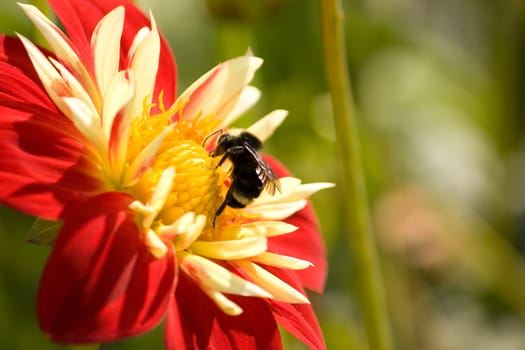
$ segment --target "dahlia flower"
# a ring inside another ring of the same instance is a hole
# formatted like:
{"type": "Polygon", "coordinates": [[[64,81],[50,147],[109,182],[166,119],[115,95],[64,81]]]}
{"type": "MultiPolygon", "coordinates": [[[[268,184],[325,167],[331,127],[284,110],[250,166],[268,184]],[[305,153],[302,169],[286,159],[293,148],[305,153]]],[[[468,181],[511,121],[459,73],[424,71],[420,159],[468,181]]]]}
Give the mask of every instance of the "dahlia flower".
{"type": "MultiPolygon", "coordinates": [[[[308,196],[331,185],[326,183],[302,184],[272,157],[264,157],[280,180],[280,190],[272,195],[265,191],[244,208],[228,207],[214,218],[232,182],[229,161],[218,167],[219,159],[210,155],[217,142],[215,131],[229,132],[233,122],[258,100],[260,92],[249,84],[263,60],[249,54],[218,64],[177,97],[175,61],[165,40],[159,32],[152,14],[147,16],[126,0],[49,0],[65,32],[32,5],[19,5],[45,38],[49,47],[44,50],[19,33],[16,37],[0,36],[0,202],[38,218],[56,223],[59,228],[39,285],[37,310],[40,326],[50,339],[64,343],[98,343],[114,341],[148,331],[164,320],[166,349],[227,349],[231,348],[278,349],[282,348],[278,324],[313,349],[324,349],[324,341],[304,287],[321,292],[326,278],[325,252],[308,196]]],[[[275,110],[246,130],[264,142],[286,117],[286,111],[275,110]]],[[[30,240],[39,241],[41,226],[37,225],[30,240]]]]}

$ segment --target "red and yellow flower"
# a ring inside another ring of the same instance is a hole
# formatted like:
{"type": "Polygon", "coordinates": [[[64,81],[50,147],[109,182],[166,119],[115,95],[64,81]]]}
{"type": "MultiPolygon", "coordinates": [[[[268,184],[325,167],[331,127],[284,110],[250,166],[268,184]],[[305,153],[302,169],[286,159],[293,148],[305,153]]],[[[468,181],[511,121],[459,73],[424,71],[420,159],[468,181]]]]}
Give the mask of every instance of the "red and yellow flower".
{"type": "MultiPolygon", "coordinates": [[[[168,349],[282,348],[278,324],[313,349],[324,349],[323,339],[303,286],[321,292],[326,275],[325,252],[307,196],[331,185],[323,183],[303,185],[272,158],[266,159],[281,179],[281,192],[272,196],[264,193],[245,209],[226,208],[213,225],[214,214],[224,199],[230,181],[227,167],[219,167],[202,143],[214,130],[226,129],[259,98],[259,91],[248,85],[263,60],[248,54],[217,65],[176,98],[176,75],[174,59],[151,14],[149,18],[125,0],[49,0],[67,35],[32,5],[20,5],[47,41],[49,50],[38,47],[24,36],[0,38],[0,201],[12,207],[45,220],[59,220],[62,224],[41,279],[38,297],[38,314],[41,327],[52,340],[68,343],[107,342],[146,332],[165,318],[165,344],[168,349]]],[[[277,109],[247,129],[265,141],[286,116],[286,112],[277,109]]]]}

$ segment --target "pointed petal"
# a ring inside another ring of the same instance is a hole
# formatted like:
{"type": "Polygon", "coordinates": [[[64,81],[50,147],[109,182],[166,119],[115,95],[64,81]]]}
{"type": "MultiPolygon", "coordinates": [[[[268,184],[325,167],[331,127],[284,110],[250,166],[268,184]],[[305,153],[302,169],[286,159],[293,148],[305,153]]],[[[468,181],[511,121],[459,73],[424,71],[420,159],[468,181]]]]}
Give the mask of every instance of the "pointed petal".
{"type": "Polygon", "coordinates": [[[158,68],[160,51],[160,38],[153,16],[151,16],[151,29],[140,41],[136,46],[133,53],[130,58],[129,67],[134,73],[136,84],[136,94],[127,107],[126,113],[134,116],[139,115],[142,111],[145,97],[149,97],[148,104],[152,97],[158,68]]]}
{"type": "Polygon", "coordinates": [[[232,349],[277,350],[282,349],[281,338],[272,314],[263,300],[256,298],[247,298],[231,296],[232,300],[245,311],[239,316],[229,316],[220,311],[206,295],[187,277],[181,275],[176,291],[176,296],[170,304],[165,326],[165,346],[167,350],[220,349],[228,350],[232,349]]]}
{"type": "MultiPolygon", "coordinates": [[[[262,59],[251,56],[241,56],[225,62],[217,66],[203,76],[190,86],[179,98],[182,101],[188,101],[184,108],[182,119],[190,120],[195,118],[200,115],[205,116],[215,113],[219,122],[225,119],[235,106],[237,101],[246,85],[252,80],[256,70],[262,65],[262,59]]],[[[175,116],[176,119],[182,116],[175,116]]]]}
{"type": "Polygon", "coordinates": [[[102,96],[104,96],[118,71],[120,58],[120,43],[124,22],[124,7],[117,7],[108,14],[99,22],[92,35],[91,40],[91,46],[93,47],[94,55],[95,74],[102,96]]]}
{"type": "Polygon", "coordinates": [[[131,200],[126,194],[114,192],[97,196],[70,210],[66,213],[63,226],[43,273],[38,295],[38,311],[40,324],[45,333],[53,340],[68,343],[106,342],[145,332],[158,324],[165,313],[170,295],[173,291],[175,280],[174,256],[171,250],[161,259],[156,259],[149,251],[140,238],[140,234],[132,214],[128,208],[131,200]]]}
{"type": "Polygon", "coordinates": [[[72,48],[70,42],[61,30],[52,22],[35,6],[27,4],[19,3],[19,5],[28,17],[39,30],[45,38],[57,56],[58,57],[69,64],[71,68],[79,69],[82,65],[79,58],[72,48]]]}
{"type": "Polygon", "coordinates": [[[247,238],[235,240],[217,241],[196,241],[190,245],[190,249],[193,253],[214,259],[226,260],[241,259],[248,258],[266,251],[267,247],[267,239],[264,237],[254,237],[250,238],[247,238]]]}
{"type": "Polygon", "coordinates": [[[250,259],[251,261],[262,264],[277,267],[288,269],[301,270],[314,265],[311,262],[304,260],[292,257],[268,252],[264,252],[250,259]]]}
{"type": "Polygon", "coordinates": [[[64,104],[70,109],[68,114],[75,126],[88,140],[92,142],[96,149],[104,152],[107,148],[107,140],[99,123],[98,122],[98,117],[93,114],[93,110],[88,107],[82,100],[71,97],[64,97],[62,100],[64,104]]]}
{"type": "MultiPolygon", "coordinates": [[[[12,97],[21,95],[18,99],[30,104],[41,106],[47,106],[48,108],[55,109],[52,103],[42,87],[40,81],[32,63],[28,56],[24,46],[18,38],[0,35],[0,62],[3,62],[1,71],[4,76],[12,76],[14,82],[18,75],[24,77],[18,84],[0,85],[0,94],[6,93],[12,97]]],[[[45,55],[52,56],[48,51],[45,55]]]]}
{"type": "Polygon", "coordinates": [[[72,45],[71,41],[65,35],[61,30],[33,5],[23,4],[19,3],[19,5],[24,11],[29,18],[42,34],[58,58],[60,58],[68,66],[75,71],[77,76],[90,93],[94,96],[96,95],[96,89],[89,73],[89,70],[80,59],[72,45]]]}
{"type": "MultiPolygon", "coordinates": [[[[324,338],[311,305],[309,304],[292,304],[266,299],[270,306],[279,325],[281,326],[313,350],[325,350],[326,346],[324,342],[324,338]]],[[[304,293],[301,288],[302,283],[297,275],[297,271],[293,271],[267,267],[267,270],[284,281],[288,284],[304,293]]]]}
{"type": "MultiPolygon", "coordinates": [[[[15,104],[15,109],[4,105],[14,103],[4,95],[0,100],[0,113],[3,117],[0,122],[0,201],[28,214],[53,220],[59,218],[64,207],[90,196],[106,187],[103,179],[99,178],[100,172],[85,146],[86,142],[68,119],[62,115],[42,109],[32,105],[15,104]]],[[[0,71],[0,85],[19,83],[11,80],[6,81],[4,74],[0,71]]]]}
{"type": "Polygon", "coordinates": [[[179,262],[180,268],[197,283],[206,288],[226,293],[247,296],[262,297],[267,298],[272,296],[270,294],[258,286],[234,274],[225,268],[212,261],[200,256],[184,252],[178,252],[179,262]]]}
{"type": "MultiPolygon", "coordinates": [[[[127,54],[137,33],[141,28],[150,26],[150,19],[135,5],[131,1],[123,0],[71,0],[67,1],[59,0],[50,0],[49,2],[65,29],[84,62],[92,62],[90,40],[92,34],[96,26],[103,16],[118,6],[125,6],[125,18],[121,44],[121,67],[128,67],[127,54]]],[[[164,37],[160,34],[161,44],[159,66],[153,99],[156,100],[161,90],[164,90],[164,104],[169,106],[175,101],[176,93],[176,68],[174,59],[168,44],[164,37]]]]}
{"type": "MultiPolygon", "coordinates": [[[[102,113],[102,124],[104,133],[108,139],[111,137],[111,133],[113,129],[115,119],[119,113],[132,98],[134,94],[136,83],[133,76],[129,71],[124,70],[113,75],[111,82],[107,88],[102,113]]],[[[129,124],[129,118],[126,122],[129,124]]]]}
{"type": "Polygon", "coordinates": [[[242,91],[235,105],[231,111],[217,127],[217,129],[220,129],[228,127],[232,124],[255,104],[259,99],[261,95],[260,90],[252,86],[246,86],[242,91]]]}
{"type": "Polygon", "coordinates": [[[285,110],[275,110],[262,118],[248,128],[247,131],[258,137],[262,142],[266,141],[281,124],[289,113],[285,110]]]}
{"type": "Polygon", "coordinates": [[[279,278],[258,265],[247,260],[238,260],[230,263],[241,269],[243,273],[247,275],[252,281],[272,294],[272,299],[287,303],[304,303],[309,304],[307,297],[302,293],[295,289],[279,278]]]}
{"type": "Polygon", "coordinates": [[[93,174],[97,171],[83,143],[83,138],[70,121],[58,111],[45,92],[20,39],[0,36],[0,113],[2,117],[0,121],[0,202],[29,214],[53,220],[59,218],[64,206],[82,199],[103,188],[103,183],[93,174]]]}
{"type": "MultiPolygon", "coordinates": [[[[311,262],[313,266],[297,272],[304,286],[318,292],[323,290],[327,275],[327,268],[326,251],[314,211],[310,203],[307,206],[289,218],[285,220],[288,223],[299,227],[299,229],[289,234],[270,238],[268,244],[268,251],[279,254],[288,255],[311,262]]],[[[278,176],[290,176],[289,171],[281,164],[273,158],[267,157],[265,158],[278,176]]]]}

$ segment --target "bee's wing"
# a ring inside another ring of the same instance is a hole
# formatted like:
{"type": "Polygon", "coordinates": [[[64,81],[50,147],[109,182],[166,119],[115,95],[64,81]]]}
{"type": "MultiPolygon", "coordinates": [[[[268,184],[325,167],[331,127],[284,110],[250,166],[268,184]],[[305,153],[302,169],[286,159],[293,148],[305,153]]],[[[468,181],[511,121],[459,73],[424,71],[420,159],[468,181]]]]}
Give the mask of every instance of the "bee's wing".
{"type": "Polygon", "coordinates": [[[265,189],[272,195],[274,195],[276,190],[281,192],[280,182],[278,177],[264,159],[261,154],[248,144],[244,142],[245,149],[249,151],[256,161],[258,165],[256,171],[265,189]]]}

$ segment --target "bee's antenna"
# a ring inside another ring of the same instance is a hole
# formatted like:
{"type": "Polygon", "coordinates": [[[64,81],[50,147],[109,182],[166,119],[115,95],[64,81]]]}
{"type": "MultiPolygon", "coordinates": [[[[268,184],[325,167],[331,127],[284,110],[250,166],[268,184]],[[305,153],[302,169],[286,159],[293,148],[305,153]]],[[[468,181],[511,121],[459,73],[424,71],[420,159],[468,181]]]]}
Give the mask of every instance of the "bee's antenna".
{"type": "Polygon", "coordinates": [[[219,129],[206,136],[204,140],[203,141],[202,146],[204,149],[206,145],[208,141],[208,140],[220,132],[222,135],[223,129],[219,129]]]}

